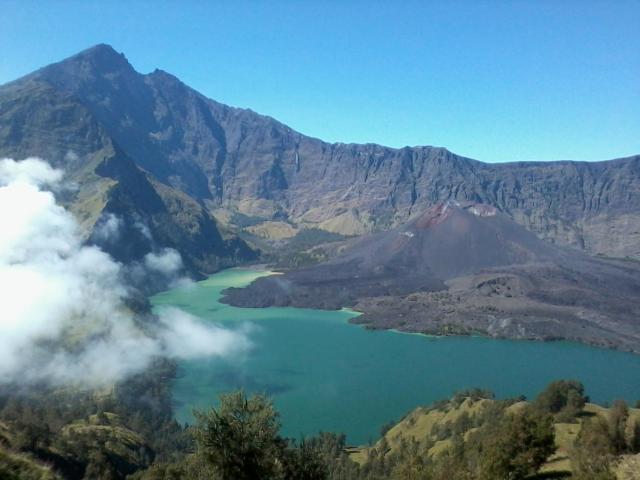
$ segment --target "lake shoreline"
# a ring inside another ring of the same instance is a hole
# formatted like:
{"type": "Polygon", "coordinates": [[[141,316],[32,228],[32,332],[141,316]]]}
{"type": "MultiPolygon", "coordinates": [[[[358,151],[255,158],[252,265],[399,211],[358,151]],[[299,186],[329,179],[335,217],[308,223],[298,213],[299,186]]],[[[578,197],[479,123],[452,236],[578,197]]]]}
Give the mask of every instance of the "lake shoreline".
{"type": "MultiPolygon", "coordinates": [[[[435,337],[477,336],[495,339],[518,340],[542,342],[552,342],[563,341],[574,342],[592,347],[640,355],[640,346],[612,341],[608,342],[602,339],[585,338],[578,336],[561,336],[553,334],[535,333],[524,334],[517,328],[513,328],[493,334],[489,331],[471,328],[461,324],[449,323],[442,325],[434,325],[432,330],[426,331],[422,325],[414,329],[398,327],[384,319],[392,317],[402,316],[391,300],[392,306],[374,310],[367,307],[366,299],[354,301],[352,306],[338,306],[326,308],[316,299],[301,302],[282,304],[257,300],[255,296],[247,302],[240,291],[254,285],[257,279],[286,274],[286,272],[270,270],[267,264],[260,264],[261,272],[270,272],[270,275],[260,275],[244,286],[233,286],[222,291],[221,303],[241,308],[257,308],[282,307],[307,308],[328,311],[338,311],[345,310],[357,313],[349,322],[363,327],[368,330],[396,331],[400,333],[414,334],[435,337]]],[[[251,270],[251,266],[233,268],[251,270]]]]}
{"type": "Polygon", "coordinates": [[[242,388],[249,393],[264,393],[271,397],[282,415],[283,433],[292,437],[315,434],[320,430],[346,433],[350,444],[357,445],[377,436],[379,427],[394,418],[399,418],[417,405],[426,405],[470,387],[491,389],[499,399],[521,394],[533,395],[551,381],[560,378],[574,378],[582,380],[594,401],[605,402],[621,397],[632,403],[640,397],[640,386],[628,381],[640,372],[640,359],[637,355],[589,346],[571,341],[553,342],[518,341],[474,335],[459,336],[427,335],[423,333],[364,328],[352,320],[361,318],[353,309],[329,310],[303,309],[295,307],[239,308],[218,302],[227,287],[246,285],[253,278],[265,275],[265,270],[241,268],[225,270],[187,288],[171,290],[150,298],[155,309],[173,306],[225,328],[236,329],[248,323],[254,326],[249,333],[252,348],[239,358],[202,358],[179,362],[179,373],[172,387],[176,419],[181,423],[190,423],[192,408],[209,408],[220,394],[242,388]]]}

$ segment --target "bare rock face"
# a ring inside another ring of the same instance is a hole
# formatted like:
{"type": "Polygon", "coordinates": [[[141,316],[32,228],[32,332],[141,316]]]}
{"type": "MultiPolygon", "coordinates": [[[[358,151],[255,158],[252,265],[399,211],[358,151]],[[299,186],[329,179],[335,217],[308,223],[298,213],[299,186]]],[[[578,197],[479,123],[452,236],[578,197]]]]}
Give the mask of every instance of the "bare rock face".
{"type": "Polygon", "coordinates": [[[417,147],[394,149],[372,144],[330,144],[303,135],[269,117],[220,104],[199,94],[166,72],[157,70],[145,76],[136,72],[122,55],[105,45],[99,45],[0,88],[0,155],[40,154],[63,166],[81,167],[109,141],[160,182],[188,195],[212,212],[224,212],[227,219],[238,213],[267,221],[285,221],[301,227],[316,227],[339,233],[354,234],[385,230],[400,225],[437,203],[446,201],[471,202],[492,206],[547,241],[609,256],[640,258],[640,156],[601,162],[532,162],[488,164],[455,155],[443,148],[417,147]]]}

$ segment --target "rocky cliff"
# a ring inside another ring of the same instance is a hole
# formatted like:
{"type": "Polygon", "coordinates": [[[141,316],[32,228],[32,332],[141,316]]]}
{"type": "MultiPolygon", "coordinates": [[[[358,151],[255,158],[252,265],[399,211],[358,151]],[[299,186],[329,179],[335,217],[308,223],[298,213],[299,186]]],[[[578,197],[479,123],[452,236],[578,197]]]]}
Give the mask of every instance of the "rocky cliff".
{"type": "Polygon", "coordinates": [[[313,227],[345,234],[358,234],[395,227],[442,200],[471,201],[491,205],[546,240],[600,254],[618,257],[640,257],[640,156],[600,162],[527,162],[499,164],[484,163],[455,155],[444,148],[428,147],[389,148],[377,145],[331,144],[303,135],[269,117],[248,110],[229,107],[204,97],[166,72],[157,70],[145,75],[137,73],[122,54],[105,45],[99,45],[0,88],[0,155],[20,156],[38,154],[72,168],[101,156],[106,144],[112,143],[157,181],[194,199],[223,222],[238,227],[248,217],[255,229],[292,231],[313,227]]]}

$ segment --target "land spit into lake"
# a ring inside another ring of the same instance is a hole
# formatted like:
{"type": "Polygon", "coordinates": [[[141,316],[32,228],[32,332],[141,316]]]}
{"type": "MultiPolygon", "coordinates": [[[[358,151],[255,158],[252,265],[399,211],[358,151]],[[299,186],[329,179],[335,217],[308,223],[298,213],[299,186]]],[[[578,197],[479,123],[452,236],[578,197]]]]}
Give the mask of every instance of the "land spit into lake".
{"type": "Polygon", "coordinates": [[[541,239],[493,207],[475,203],[442,202],[396,229],[362,237],[347,244],[333,257],[316,265],[286,271],[284,275],[258,279],[246,288],[229,288],[221,302],[244,307],[289,306],[308,308],[335,309],[350,307],[364,314],[353,321],[375,329],[396,329],[409,332],[437,334],[480,334],[497,338],[551,340],[563,339],[640,353],[640,263],[629,260],[596,258],[570,248],[559,247],[541,239]]]}
{"type": "Polygon", "coordinates": [[[239,308],[219,303],[224,289],[231,287],[241,288],[270,272],[231,268],[190,286],[161,293],[151,298],[155,309],[176,306],[210,321],[247,331],[252,348],[235,358],[221,359],[212,358],[181,362],[173,389],[174,406],[177,419],[182,422],[192,422],[192,408],[208,408],[220,393],[242,388],[249,392],[264,392],[270,395],[281,414],[284,435],[293,437],[325,431],[346,432],[350,444],[362,444],[377,437],[381,425],[400,418],[415,407],[451,396],[454,392],[475,386],[492,390],[501,398],[521,395],[534,396],[552,380],[560,378],[576,378],[583,382],[593,401],[608,402],[621,397],[632,403],[640,397],[640,384],[634,381],[640,368],[640,356],[563,341],[543,342],[500,340],[475,336],[438,337],[369,330],[351,323],[359,314],[346,310],[318,310],[289,307],[239,308]]]}

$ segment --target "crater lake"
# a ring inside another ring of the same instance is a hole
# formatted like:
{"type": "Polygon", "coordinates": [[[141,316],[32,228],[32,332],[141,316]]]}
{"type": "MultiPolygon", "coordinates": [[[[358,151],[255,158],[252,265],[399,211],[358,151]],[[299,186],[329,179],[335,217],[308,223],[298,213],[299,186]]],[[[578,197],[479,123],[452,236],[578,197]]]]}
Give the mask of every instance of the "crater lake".
{"type": "Polygon", "coordinates": [[[563,341],[549,342],[502,340],[480,337],[437,337],[367,329],[349,322],[357,313],[348,310],[328,311],[294,308],[237,308],[219,302],[224,288],[244,286],[269,272],[247,269],[228,269],[190,286],[182,286],[150,297],[154,310],[175,307],[230,329],[245,331],[252,345],[249,349],[230,357],[181,361],[172,390],[176,419],[184,424],[193,421],[193,408],[204,409],[217,404],[218,394],[240,389],[253,393],[265,393],[271,397],[281,416],[283,435],[297,438],[326,431],[346,433],[349,444],[363,444],[378,437],[381,426],[392,420],[398,420],[415,407],[450,397],[456,391],[476,387],[492,390],[499,399],[524,394],[531,399],[551,381],[557,379],[577,379],[584,383],[588,395],[596,402],[609,402],[620,397],[632,403],[640,398],[640,356],[563,341]]]}

